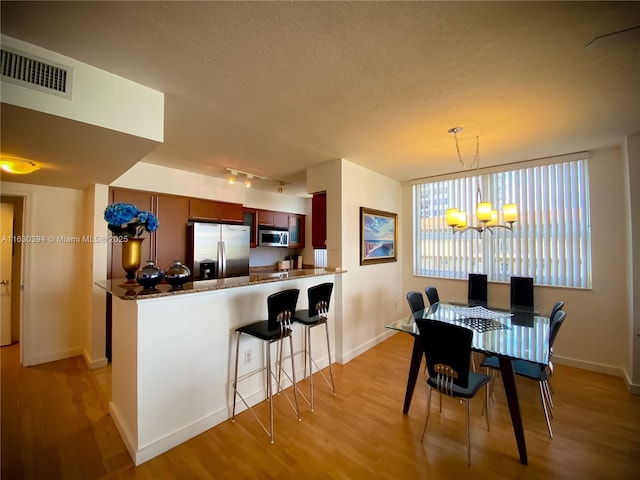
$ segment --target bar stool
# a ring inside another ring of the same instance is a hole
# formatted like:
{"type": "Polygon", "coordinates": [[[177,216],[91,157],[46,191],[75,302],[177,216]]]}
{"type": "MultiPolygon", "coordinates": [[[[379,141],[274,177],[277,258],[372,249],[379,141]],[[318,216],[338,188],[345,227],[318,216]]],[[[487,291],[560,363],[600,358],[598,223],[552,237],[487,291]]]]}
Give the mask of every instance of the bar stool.
{"type": "Polygon", "coordinates": [[[285,397],[294,410],[299,421],[301,420],[298,403],[298,393],[296,383],[292,334],[292,322],[299,294],[299,289],[289,289],[270,295],[267,299],[268,319],[249,324],[236,329],[236,346],[235,373],[233,385],[234,393],[232,416],[232,421],[235,421],[236,401],[237,396],[243,403],[270,438],[270,442],[274,444],[273,413],[273,391],[272,378],[277,382],[279,392],[281,388],[280,378],[273,373],[271,365],[271,343],[277,343],[278,349],[278,371],[281,372],[282,360],[282,343],[285,338],[289,338],[292,378],[295,406],[283,390],[285,397]],[[269,430],[265,427],[238,391],[238,382],[264,371],[266,370],[267,399],[269,403],[269,430]],[[238,379],[238,366],[240,339],[241,333],[262,340],[266,345],[266,366],[248,373],[238,379]]]}
{"type": "Polygon", "coordinates": [[[332,366],[328,324],[327,324],[330,299],[333,287],[333,283],[327,282],[309,288],[307,292],[308,296],[308,309],[300,310],[295,313],[294,321],[300,323],[304,328],[304,347],[303,347],[305,362],[303,375],[306,377],[308,362],[309,368],[309,376],[310,400],[307,400],[312,412],[314,408],[313,399],[313,365],[315,365],[317,370],[322,376],[334,395],[336,394],[332,366]],[[311,328],[320,325],[325,325],[325,331],[329,364],[330,383],[313,359],[311,351],[311,328]]]}

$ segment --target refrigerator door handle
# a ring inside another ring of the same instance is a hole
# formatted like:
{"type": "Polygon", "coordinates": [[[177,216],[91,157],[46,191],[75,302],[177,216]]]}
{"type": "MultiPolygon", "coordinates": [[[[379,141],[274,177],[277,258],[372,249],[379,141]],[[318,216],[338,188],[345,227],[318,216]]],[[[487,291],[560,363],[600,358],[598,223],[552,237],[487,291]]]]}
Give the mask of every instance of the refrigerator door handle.
{"type": "Polygon", "coordinates": [[[226,242],[222,241],[218,243],[218,261],[220,272],[219,278],[226,278],[226,271],[227,269],[226,260],[225,243],[226,242]]]}

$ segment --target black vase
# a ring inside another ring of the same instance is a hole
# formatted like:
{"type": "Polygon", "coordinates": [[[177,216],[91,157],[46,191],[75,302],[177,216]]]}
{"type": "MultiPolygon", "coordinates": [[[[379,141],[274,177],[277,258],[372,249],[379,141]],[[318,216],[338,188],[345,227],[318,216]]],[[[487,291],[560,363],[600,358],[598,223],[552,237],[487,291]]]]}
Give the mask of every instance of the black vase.
{"type": "Polygon", "coordinates": [[[154,288],[162,281],[164,276],[162,270],[156,266],[153,261],[148,261],[146,265],[138,270],[136,279],[138,283],[146,289],[154,288]]]}
{"type": "Polygon", "coordinates": [[[173,265],[166,270],[164,278],[166,282],[170,285],[175,288],[180,288],[190,279],[191,275],[190,269],[186,266],[181,263],[180,261],[176,260],[173,265]]]}

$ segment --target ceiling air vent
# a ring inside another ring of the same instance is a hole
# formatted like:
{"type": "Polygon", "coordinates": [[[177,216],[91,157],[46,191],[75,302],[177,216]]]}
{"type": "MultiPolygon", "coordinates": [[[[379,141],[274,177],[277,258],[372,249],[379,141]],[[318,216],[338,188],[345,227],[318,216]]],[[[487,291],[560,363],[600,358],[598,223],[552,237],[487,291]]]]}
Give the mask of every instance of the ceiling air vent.
{"type": "Polygon", "coordinates": [[[4,81],[71,99],[71,91],[73,68],[46,60],[39,57],[2,46],[1,51],[0,72],[4,81]]]}

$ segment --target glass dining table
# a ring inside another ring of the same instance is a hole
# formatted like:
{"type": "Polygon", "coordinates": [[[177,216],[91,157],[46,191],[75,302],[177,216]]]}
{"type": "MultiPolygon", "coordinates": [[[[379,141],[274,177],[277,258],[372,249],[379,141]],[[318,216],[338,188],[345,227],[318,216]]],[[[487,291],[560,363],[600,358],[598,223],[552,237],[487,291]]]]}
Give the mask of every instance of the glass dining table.
{"type": "Polygon", "coordinates": [[[395,322],[388,324],[386,328],[410,334],[414,337],[414,342],[404,402],[403,413],[408,413],[424,353],[415,321],[416,318],[425,318],[463,326],[473,331],[472,350],[498,357],[503,382],[521,463],[528,464],[524,431],[517,393],[515,377],[512,365],[512,359],[522,359],[545,365],[549,364],[549,331],[550,319],[528,309],[513,308],[509,310],[504,310],[481,306],[469,306],[460,304],[439,302],[395,322]]]}

